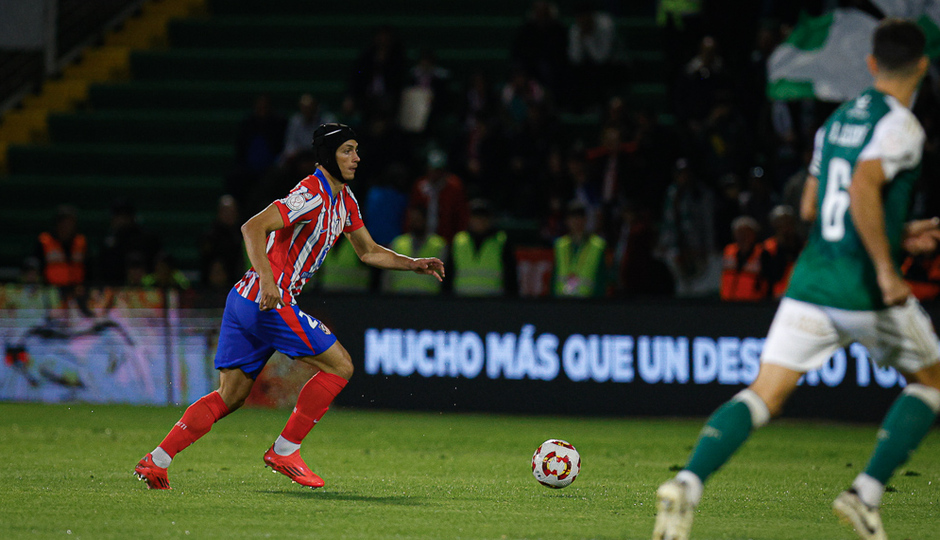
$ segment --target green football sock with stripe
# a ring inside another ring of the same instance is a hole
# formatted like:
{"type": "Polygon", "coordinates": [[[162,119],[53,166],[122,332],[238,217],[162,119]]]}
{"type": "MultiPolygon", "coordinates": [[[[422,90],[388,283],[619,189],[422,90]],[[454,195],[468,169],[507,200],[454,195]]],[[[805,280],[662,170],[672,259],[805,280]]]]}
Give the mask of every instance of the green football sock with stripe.
{"type": "Polygon", "coordinates": [[[912,384],[907,386],[891,407],[878,433],[878,442],[865,471],[866,474],[885,485],[898,467],[906,462],[928,432],[933,424],[940,409],[940,391],[920,384],[912,384]]]}
{"type": "Polygon", "coordinates": [[[741,447],[748,438],[753,429],[760,427],[769,421],[770,415],[766,405],[755,393],[745,389],[713,413],[702,430],[697,444],[685,469],[699,477],[703,482],[729,460],[736,450],[741,447]]]}

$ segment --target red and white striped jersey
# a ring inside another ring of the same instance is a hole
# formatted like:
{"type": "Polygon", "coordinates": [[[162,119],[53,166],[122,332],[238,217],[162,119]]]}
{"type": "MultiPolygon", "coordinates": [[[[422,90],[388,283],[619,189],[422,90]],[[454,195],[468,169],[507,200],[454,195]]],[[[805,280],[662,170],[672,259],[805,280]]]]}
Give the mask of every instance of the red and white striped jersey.
{"type": "MultiPolygon", "coordinates": [[[[287,305],[296,304],[295,298],[301,291],[305,283],[317,270],[323,262],[329,249],[334,245],[341,233],[354,231],[364,226],[358,204],[347,184],[334,198],[329,183],[318,169],[314,174],[305,178],[292,189],[288,196],[273,203],[281,214],[285,227],[269,234],[266,247],[266,253],[283,300],[287,305]]],[[[235,286],[238,294],[247,299],[258,302],[260,286],[258,273],[251,267],[235,286]]]]}

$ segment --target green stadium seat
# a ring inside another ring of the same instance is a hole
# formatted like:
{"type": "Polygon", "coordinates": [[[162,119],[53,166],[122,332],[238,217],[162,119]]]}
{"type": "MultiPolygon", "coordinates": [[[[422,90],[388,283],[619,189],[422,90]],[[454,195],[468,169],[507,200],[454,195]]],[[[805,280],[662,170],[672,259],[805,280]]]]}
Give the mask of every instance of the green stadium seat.
{"type": "Polygon", "coordinates": [[[184,173],[190,175],[216,175],[228,173],[233,166],[234,152],[233,145],[221,146],[136,145],[126,144],[101,145],[95,144],[54,144],[47,146],[11,146],[8,151],[8,167],[12,174],[82,174],[159,176],[184,173]]]}
{"type": "Polygon", "coordinates": [[[254,97],[261,93],[266,93],[271,97],[273,106],[282,110],[296,110],[299,95],[311,92],[324,103],[339,104],[346,89],[346,81],[278,82],[261,81],[257,82],[204,81],[165,80],[157,81],[92,84],[89,89],[89,105],[95,109],[176,109],[182,111],[197,109],[239,109],[247,112],[251,107],[254,97]]]}
{"type": "Polygon", "coordinates": [[[66,201],[80,208],[92,209],[108,208],[113,200],[119,197],[126,197],[134,201],[139,211],[160,211],[166,209],[194,211],[210,211],[214,209],[216,200],[223,193],[223,181],[221,176],[188,176],[178,175],[161,177],[143,176],[61,175],[10,175],[2,179],[3,191],[8,201],[23,201],[35,196],[37,187],[55,193],[57,201],[66,201]]]}
{"type": "MultiPolygon", "coordinates": [[[[398,15],[403,11],[431,16],[471,16],[481,14],[523,17],[531,7],[531,0],[476,0],[470,1],[410,0],[406,2],[363,0],[347,0],[335,3],[323,2],[312,2],[308,0],[267,0],[261,5],[255,0],[209,0],[208,5],[210,12],[216,15],[237,15],[248,16],[257,15],[261,9],[267,15],[321,16],[357,14],[363,17],[363,25],[376,24],[372,19],[398,15]]],[[[652,2],[619,2],[619,16],[643,16],[650,17],[654,15],[652,2]]],[[[555,0],[563,17],[573,15],[581,0],[555,0]]]]}
{"type": "Polygon", "coordinates": [[[172,110],[111,110],[105,111],[52,114],[48,120],[51,139],[57,143],[119,143],[132,141],[136,144],[204,144],[222,145],[234,143],[239,123],[248,113],[243,110],[177,111],[172,110]]]}

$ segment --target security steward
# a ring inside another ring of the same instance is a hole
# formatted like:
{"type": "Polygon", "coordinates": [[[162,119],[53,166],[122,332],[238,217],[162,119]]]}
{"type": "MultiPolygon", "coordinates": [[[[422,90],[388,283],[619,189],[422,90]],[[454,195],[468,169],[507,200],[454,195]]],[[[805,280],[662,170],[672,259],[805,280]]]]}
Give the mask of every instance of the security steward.
{"type": "Polygon", "coordinates": [[[508,295],[513,297],[518,290],[513,249],[510,245],[506,232],[495,229],[493,221],[493,210],[490,203],[482,199],[475,199],[469,202],[469,217],[467,230],[457,233],[454,237],[451,252],[451,266],[454,277],[451,282],[454,295],[471,297],[508,295]]]}

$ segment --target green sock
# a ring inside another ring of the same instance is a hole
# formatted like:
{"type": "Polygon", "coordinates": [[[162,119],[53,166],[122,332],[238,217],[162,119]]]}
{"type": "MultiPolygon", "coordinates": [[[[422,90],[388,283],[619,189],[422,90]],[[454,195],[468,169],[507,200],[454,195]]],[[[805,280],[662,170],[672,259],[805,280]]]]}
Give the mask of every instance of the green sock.
{"type": "Polygon", "coordinates": [[[704,482],[712,473],[719,469],[748,438],[753,428],[751,410],[742,400],[731,400],[715,411],[704,426],[692,455],[685,469],[694,473],[704,482]]]}
{"type": "Polygon", "coordinates": [[[936,390],[920,385],[909,385],[907,389],[898,397],[890,409],[878,433],[878,442],[865,471],[866,474],[886,485],[896,468],[908,460],[910,456],[928,432],[936,419],[937,410],[927,402],[935,400],[936,390]],[[932,396],[923,393],[933,391],[932,396]]]}

